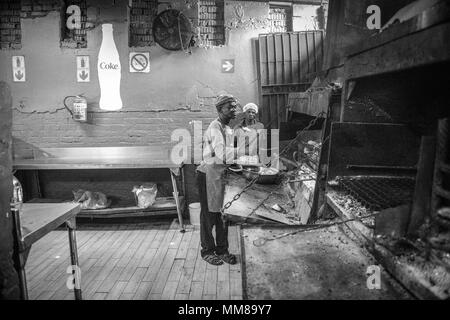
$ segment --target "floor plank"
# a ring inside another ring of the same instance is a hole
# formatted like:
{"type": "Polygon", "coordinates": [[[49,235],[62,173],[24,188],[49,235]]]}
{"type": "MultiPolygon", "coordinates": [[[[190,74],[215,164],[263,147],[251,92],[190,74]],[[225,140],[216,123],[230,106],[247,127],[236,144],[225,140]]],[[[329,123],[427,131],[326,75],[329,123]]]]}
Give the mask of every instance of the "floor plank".
{"type": "Polygon", "coordinates": [[[178,281],[167,281],[163,290],[161,297],[161,299],[166,300],[174,300],[176,294],[176,290],[178,285],[178,281]]]}
{"type": "Polygon", "coordinates": [[[216,296],[217,292],[217,268],[218,267],[214,266],[210,268],[208,267],[206,269],[206,273],[204,283],[203,295],[216,296]]]}
{"type": "Polygon", "coordinates": [[[139,285],[147,270],[147,268],[142,268],[138,267],[133,274],[124,290],[124,293],[136,293],[136,291],[139,285]]]}
{"type": "Polygon", "coordinates": [[[194,281],[196,282],[192,282],[189,297],[190,300],[201,300],[203,292],[203,282],[202,282],[194,281]]]}
{"type": "Polygon", "coordinates": [[[117,281],[111,289],[105,299],[108,300],[118,300],[127,284],[127,282],[123,281],[117,281]]]}
{"type": "Polygon", "coordinates": [[[178,294],[189,294],[191,286],[191,283],[193,278],[194,268],[187,268],[183,267],[181,271],[181,275],[178,286],[177,291],[178,294]]]}
{"type": "MultiPolygon", "coordinates": [[[[187,225],[185,233],[180,233],[177,222],[159,223],[103,225],[91,225],[79,228],[77,232],[78,251],[81,273],[81,286],[84,300],[140,300],[175,299],[179,300],[198,299],[229,299],[242,298],[242,284],[240,264],[233,266],[228,265],[214,266],[207,263],[200,257],[200,228],[187,225]]],[[[34,244],[31,249],[26,269],[30,299],[39,300],[74,300],[73,290],[68,290],[66,282],[69,276],[67,269],[70,265],[70,254],[66,230],[57,230],[50,233],[34,244]]],[[[236,226],[232,226],[229,230],[230,252],[239,253],[239,237],[236,226]]]]}
{"type": "Polygon", "coordinates": [[[177,293],[175,296],[174,300],[187,300],[189,299],[189,295],[187,294],[185,294],[177,293]]]}
{"type": "Polygon", "coordinates": [[[147,300],[152,286],[153,284],[152,282],[142,281],[139,285],[133,298],[133,300],[147,300]]]}
{"type": "Polygon", "coordinates": [[[203,282],[205,278],[206,271],[206,267],[207,263],[201,258],[200,249],[198,249],[197,252],[197,258],[195,264],[193,277],[193,281],[198,282],[203,282]]]}
{"type": "Polygon", "coordinates": [[[166,283],[169,276],[172,265],[173,265],[177,249],[168,249],[157,275],[155,279],[155,282],[151,292],[152,294],[161,293],[163,292],[166,283]]]}

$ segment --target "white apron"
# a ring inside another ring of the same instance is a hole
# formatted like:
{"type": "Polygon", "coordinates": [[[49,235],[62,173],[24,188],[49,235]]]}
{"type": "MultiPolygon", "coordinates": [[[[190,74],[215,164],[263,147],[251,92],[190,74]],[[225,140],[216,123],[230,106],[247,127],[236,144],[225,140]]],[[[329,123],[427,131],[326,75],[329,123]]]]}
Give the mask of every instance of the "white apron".
{"type": "Polygon", "coordinates": [[[226,166],[221,164],[211,164],[205,166],[206,176],[207,199],[208,201],[208,210],[211,212],[220,212],[222,208],[224,200],[225,188],[226,183],[224,177],[226,166]]]}
{"type": "MultiPolygon", "coordinates": [[[[223,206],[226,182],[224,178],[225,172],[227,165],[220,163],[214,163],[213,159],[207,159],[211,161],[211,162],[203,160],[200,166],[196,169],[206,174],[206,183],[208,206],[208,212],[220,212],[223,206]]],[[[217,120],[215,120],[218,125],[220,129],[220,133],[226,143],[226,135],[232,135],[232,130],[228,126],[224,126],[217,120]]],[[[231,144],[231,140],[229,140],[231,144]]]]}

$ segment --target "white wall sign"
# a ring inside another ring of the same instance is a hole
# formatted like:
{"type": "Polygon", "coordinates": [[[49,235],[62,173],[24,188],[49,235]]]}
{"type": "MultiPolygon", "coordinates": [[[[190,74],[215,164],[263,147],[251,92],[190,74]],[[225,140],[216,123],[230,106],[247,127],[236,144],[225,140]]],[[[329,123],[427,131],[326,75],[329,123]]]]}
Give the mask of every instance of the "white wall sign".
{"type": "Polygon", "coordinates": [[[222,73],[234,73],[235,65],[235,60],[233,59],[223,59],[221,62],[221,69],[222,73]]]}
{"type": "Polygon", "coordinates": [[[13,81],[16,82],[24,82],[26,81],[25,64],[24,56],[12,56],[12,61],[13,81]]]}
{"type": "Polygon", "coordinates": [[[113,32],[113,24],[102,24],[102,41],[98,56],[98,62],[97,66],[98,70],[98,77],[101,91],[99,105],[100,109],[107,110],[120,110],[123,106],[120,94],[121,72],[121,65],[118,51],[114,41],[113,32]]]}
{"type": "Polygon", "coordinates": [[[89,82],[90,80],[90,69],[89,56],[78,56],[76,57],[77,69],[77,82],[89,82]]]}
{"type": "Polygon", "coordinates": [[[150,67],[149,52],[130,52],[129,57],[130,72],[134,73],[138,72],[143,73],[149,73],[150,69],[150,67]]]}

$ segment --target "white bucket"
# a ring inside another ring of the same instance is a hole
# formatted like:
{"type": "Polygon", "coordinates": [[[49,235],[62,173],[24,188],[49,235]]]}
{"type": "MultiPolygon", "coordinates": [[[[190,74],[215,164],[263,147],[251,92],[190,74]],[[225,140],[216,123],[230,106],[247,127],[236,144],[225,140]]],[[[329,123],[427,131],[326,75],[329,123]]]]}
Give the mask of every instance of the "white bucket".
{"type": "Polygon", "coordinates": [[[189,208],[190,222],[192,225],[200,225],[200,213],[201,207],[199,202],[195,202],[188,205],[189,208]]]}

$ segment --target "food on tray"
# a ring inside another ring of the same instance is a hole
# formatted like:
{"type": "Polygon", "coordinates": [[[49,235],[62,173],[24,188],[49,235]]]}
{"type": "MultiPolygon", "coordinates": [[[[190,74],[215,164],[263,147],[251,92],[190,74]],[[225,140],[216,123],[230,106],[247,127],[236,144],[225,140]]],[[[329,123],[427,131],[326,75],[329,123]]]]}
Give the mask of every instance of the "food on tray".
{"type": "Polygon", "coordinates": [[[259,171],[259,174],[262,175],[275,175],[279,173],[278,169],[270,167],[270,168],[261,167],[259,171]]]}
{"type": "Polygon", "coordinates": [[[239,164],[233,164],[228,167],[229,169],[230,170],[234,172],[239,172],[243,170],[243,167],[239,164]]]}
{"type": "Polygon", "coordinates": [[[245,165],[257,165],[259,160],[257,155],[253,156],[240,156],[237,161],[238,164],[245,165]]]}

